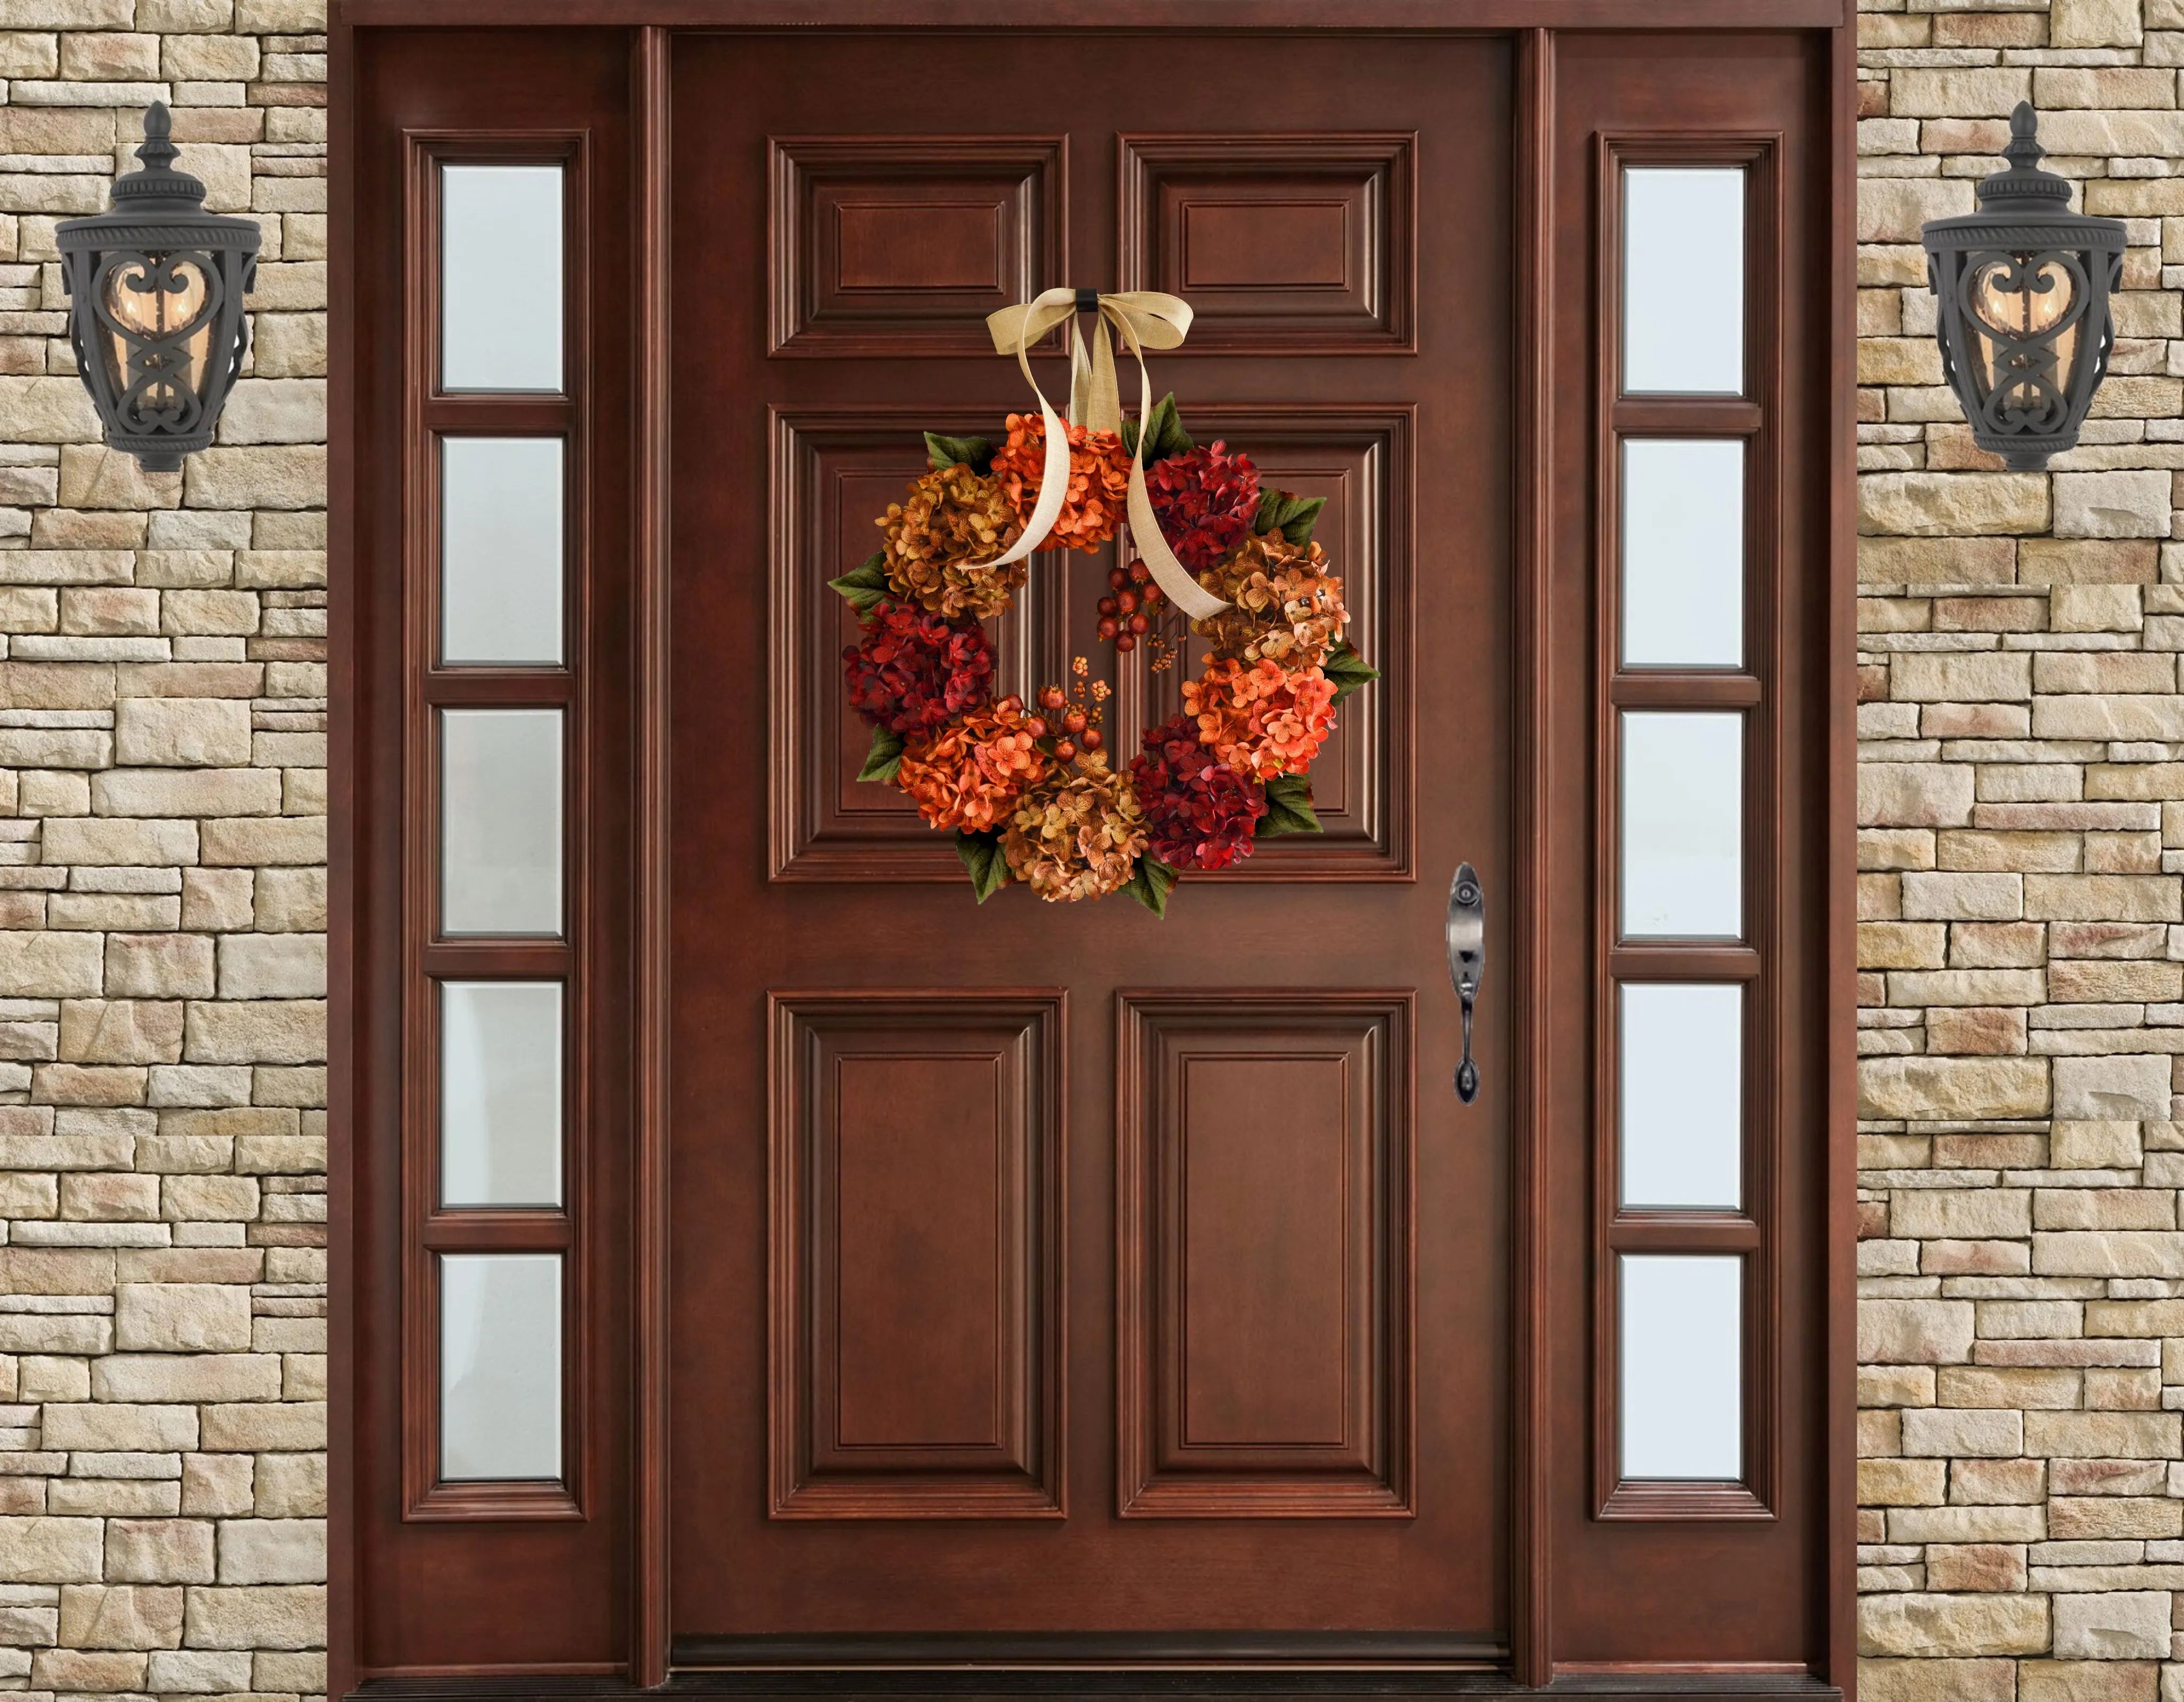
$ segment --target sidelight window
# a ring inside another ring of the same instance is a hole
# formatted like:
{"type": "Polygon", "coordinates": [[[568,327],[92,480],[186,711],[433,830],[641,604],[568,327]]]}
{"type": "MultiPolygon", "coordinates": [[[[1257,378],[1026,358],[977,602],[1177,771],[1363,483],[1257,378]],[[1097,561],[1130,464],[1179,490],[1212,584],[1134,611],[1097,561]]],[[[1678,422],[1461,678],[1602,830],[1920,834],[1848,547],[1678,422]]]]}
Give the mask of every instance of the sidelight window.
{"type": "Polygon", "coordinates": [[[1774,615],[1775,314],[1761,264],[1775,225],[1772,138],[1609,139],[1603,144],[1600,500],[1600,959],[1597,1092],[1596,1492],[1603,1518],[1768,1517],[1774,1489],[1769,1306],[1774,1271],[1772,1100],[1764,1043],[1774,999],[1769,970],[1774,719],[1768,634],[1774,615]]]}
{"type": "Polygon", "coordinates": [[[573,1516],[577,1511],[571,1371],[582,1274],[578,1257],[584,1003],[581,765],[585,721],[571,551],[582,509],[576,453],[582,420],[566,311],[567,181],[574,160],[472,159],[454,138],[421,150],[413,185],[428,214],[412,225],[435,239],[410,320],[414,342],[431,357],[411,368],[424,428],[410,466],[412,603],[432,614],[411,635],[411,815],[428,826],[409,849],[411,979],[404,1191],[408,1214],[405,1348],[407,1515],[413,1518],[573,1516]]]}

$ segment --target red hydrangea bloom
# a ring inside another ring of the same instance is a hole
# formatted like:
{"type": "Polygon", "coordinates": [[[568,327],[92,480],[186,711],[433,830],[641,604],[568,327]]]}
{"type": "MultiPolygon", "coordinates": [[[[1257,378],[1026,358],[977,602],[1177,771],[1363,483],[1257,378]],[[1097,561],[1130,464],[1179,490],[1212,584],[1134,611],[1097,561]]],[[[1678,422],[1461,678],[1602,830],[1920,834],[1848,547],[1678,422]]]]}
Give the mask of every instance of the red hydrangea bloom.
{"type": "Polygon", "coordinates": [[[1190,715],[1179,715],[1144,734],[1145,752],[1132,761],[1131,775],[1150,835],[1146,854],[1184,870],[1218,870],[1251,854],[1256,822],[1268,811],[1262,786],[1217,759],[1201,741],[1198,725],[1190,715]]]}
{"type": "Polygon", "coordinates": [[[1162,533],[1179,561],[1193,574],[1215,567],[1250,536],[1261,498],[1259,474],[1246,454],[1228,455],[1221,440],[1166,458],[1145,469],[1147,492],[1162,533]]]}
{"type": "Polygon", "coordinates": [[[861,642],[843,650],[850,706],[866,722],[908,736],[928,731],[989,702],[995,659],[983,627],[975,623],[955,623],[905,603],[882,600],[866,617],[861,642]]]}

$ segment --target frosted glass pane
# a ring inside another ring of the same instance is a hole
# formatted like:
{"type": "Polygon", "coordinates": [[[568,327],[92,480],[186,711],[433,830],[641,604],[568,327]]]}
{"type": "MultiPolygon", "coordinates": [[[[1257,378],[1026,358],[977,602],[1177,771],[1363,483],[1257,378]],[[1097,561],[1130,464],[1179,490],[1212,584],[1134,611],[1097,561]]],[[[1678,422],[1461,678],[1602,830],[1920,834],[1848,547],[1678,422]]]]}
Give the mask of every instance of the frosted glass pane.
{"type": "Polygon", "coordinates": [[[557,1206],[562,1199],[562,988],[557,982],[454,982],[440,984],[442,1203],[448,1205],[557,1206]]]}
{"type": "Polygon", "coordinates": [[[562,926],[562,715],[559,709],[444,709],[441,714],[442,749],[443,931],[448,934],[555,935],[562,926]]]}
{"type": "Polygon", "coordinates": [[[1622,931],[1624,937],[1736,937],[1741,928],[1741,715],[1733,713],[1625,712],[1621,715],[1622,931]]]}
{"type": "Polygon", "coordinates": [[[442,239],[442,387],[446,390],[559,391],[562,388],[563,319],[563,168],[558,164],[448,164],[441,168],[442,239]]]}
{"type": "Polygon", "coordinates": [[[1736,1256],[1621,1255],[1620,1265],[1621,1476],[1626,1479],[1736,1480],[1742,1477],[1741,1341],[1741,1260],[1736,1256]]]}
{"type": "Polygon", "coordinates": [[[564,658],[563,442],[559,437],[507,438],[452,437],[442,439],[441,658],[443,663],[558,665],[564,658]]]}
{"type": "Polygon", "coordinates": [[[554,1254],[441,1255],[441,1477],[445,1480],[554,1479],[561,1477],[561,1257],[554,1254]]]}
{"type": "Polygon", "coordinates": [[[1620,987],[1619,1093],[1621,1199],[1626,1207],[1737,1207],[1741,1203],[1742,987],[1737,985],[1626,983],[1620,987]]]}
{"type": "Polygon", "coordinates": [[[1622,660],[1630,666],[1737,666],[1743,661],[1744,476],[1745,446],[1741,440],[1633,439],[1624,442],[1622,477],[1622,660]]]}
{"type": "Polygon", "coordinates": [[[1625,392],[1741,393],[1744,386],[1745,172],[1740,168],[1632,168],[1625,170],[1624,182],[1623,387],[1625,392]]]}

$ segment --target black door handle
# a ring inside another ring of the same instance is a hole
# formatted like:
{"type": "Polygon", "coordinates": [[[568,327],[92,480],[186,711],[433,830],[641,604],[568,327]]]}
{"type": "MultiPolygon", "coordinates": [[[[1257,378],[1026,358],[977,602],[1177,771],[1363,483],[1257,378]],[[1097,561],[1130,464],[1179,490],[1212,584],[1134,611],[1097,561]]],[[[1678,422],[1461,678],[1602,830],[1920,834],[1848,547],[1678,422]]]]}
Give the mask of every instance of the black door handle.
{"type": "Polygon", "coordinates": [[[1454,1077],[1458,1099],[1468,1104],[1477,1097],[1479,1074],[1472,1056],[1474,1010],[1483,967],[1485,934],[1485,905],[1476,870],[1467,862],[1460,865],[1452,879],[1446,910],[1446,937],[1451,977],[1460,999],[1463,1035],[1463,1056],[1454,1077]]]}

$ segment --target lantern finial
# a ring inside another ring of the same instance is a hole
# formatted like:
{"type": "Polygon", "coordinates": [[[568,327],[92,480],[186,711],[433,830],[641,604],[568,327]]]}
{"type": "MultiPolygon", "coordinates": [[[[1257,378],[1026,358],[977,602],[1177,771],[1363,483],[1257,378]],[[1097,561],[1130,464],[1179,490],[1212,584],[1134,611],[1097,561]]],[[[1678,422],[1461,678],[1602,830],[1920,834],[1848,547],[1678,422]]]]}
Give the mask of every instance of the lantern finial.
{"type": "Polygon", "coordinates": [[[2012,139],[2003,151],[2014,169],[2023,170],[2035,168],[2046,152],[2036,140],[2037,117],[2030,101],[2020,100],[2013,110],[2009,122],[2012,139]]]}

